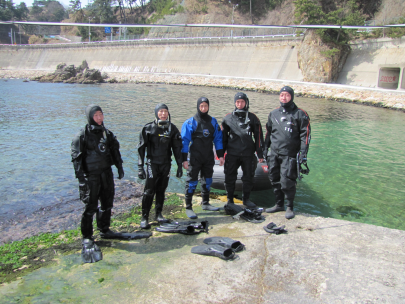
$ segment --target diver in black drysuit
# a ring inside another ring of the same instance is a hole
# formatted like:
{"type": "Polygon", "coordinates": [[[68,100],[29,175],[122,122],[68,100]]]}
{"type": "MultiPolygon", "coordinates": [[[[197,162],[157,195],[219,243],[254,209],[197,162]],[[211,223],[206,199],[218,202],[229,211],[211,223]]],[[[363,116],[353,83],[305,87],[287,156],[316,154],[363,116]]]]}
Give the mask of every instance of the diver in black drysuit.
{"type": "Polygon", "coordinates": [[[280,92],[280,101],[281,107],[274,110],[269,114],[266,126],[267,132],[265,138],[265,152],[269,169],[269,178],[272,185],[276,200],[276,206],[264,210],[269,213],[284,211],[284,200],[286,200],[287,209],[285,216],[287,219],[291,219],[295,216],[293,210],[293,203],[296,191],[296,180],[299,173],[297,169],[297,155],[299,151],[299,164],[306,160],[309,146],[311,129],[309,115],[303,110],[298,108],[294,102],[294,91],[290,86],[284,86],[280,92]],[[268,147],[270,150],[268,154],[268,147]]]}
{"type": "Polygon", "coordinates": [[[255,152],[260,162],[263,162],[263,135],[260,121],[254,113],[249,112],[249,100],[246,94],[239,92],[234,96],[235,108],[233,112],[226,115],[222,123],[223,143],[224,150],[226,154],[224,170],[225,176],[225,188],[227,192],[228,206],[234,203],[234,197],[235,185],[237,178],[238,168],[242,167],[243,174],[242,178],[243,186],[243,204],[249,208],[254,208],[258,207],[254,203],[250,201],[250,193],[253,186],[253,180],[257,164],[255,152]]]}
{"type": "Polygon", "coordinates": [[[164,201],[165,192],[168,185],[170,174],[172,150],[178,167],[176,177],[181,178],[183,174],[182,167],[182,157],[181,152],[182,144],[180,132],[176,126],[171,123],[168,108],[165,104],[158,104],[155,108],[155,121],[149,123],[144,126],[139,137],[139,143],[137,147],[138,151],[138,177],[141,179],[146,179],[142,202],[142,211],[141,228],[146,229],[150,229],[149,219],[149,215],[154,196],[156,195],[155,206],[155,219],[160,223],[169,222],[163,217],[162,212],[164,201]],[[147,174],[145,173],[144,166],[145,150],[147,150],[147,174]],[[167,113],[165,117],[162,113],[167,113]]]}
{"type": "Polygon", "coordinates": [[[102,108],[96,105],[89,105],[85,111],[88,122],[84,129],[80,130],[73,139],[71,146],[71,155],[76,177],[79,181],[79,186],[80,198],[85,205],[85,209],[82,216],[81,223],[81,231],[83,238],[83,248],[82,257],[84,262],[96,262],[102,257],[98,247],[94,244],[93,235],[93,215],[96,213],[97,227],[100,232],[100,236],[109,238],[118,236],[109,229],[115,191],[114,181],[111,167],[114,163],[118,170],[119,180],[124,177],[123,163],[119,149],[119,143],[113,133],[104,126],[102,108]],[[98,124],[93,118],[102,116],[97,118],[98,124]],[[100,200],[100,208],[98,208],[98,200],[100,200]],[[94,251],[99,251],[99,254],[94,254],[94,251]]]}

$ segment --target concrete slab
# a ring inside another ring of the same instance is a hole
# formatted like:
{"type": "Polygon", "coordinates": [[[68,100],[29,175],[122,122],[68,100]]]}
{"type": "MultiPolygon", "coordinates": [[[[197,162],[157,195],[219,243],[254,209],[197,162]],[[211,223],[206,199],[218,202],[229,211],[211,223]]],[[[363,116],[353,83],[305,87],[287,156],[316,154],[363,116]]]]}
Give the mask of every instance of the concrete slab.
{"type": "Polygon", "coordinates": [[[30,302],[63,302],[160,303],[403,303],[405,299],[405,231],[396,230],[334,219],[310,216],[302,214],[291,220],[286,220],[283,213],[268,215],[264,223],[258,224],[235,220],[219,212],[206,212],[196,208],[200,220],[210,220],[210,235],[203,233],[193,236],[157,233],[150,239],[130,242],[103,241],[101,245],[105,258],[96,264],[81,264],[80,253],[58,258],[57,265],[37,270],[17,281],[0,287],[0,303],[13,303],[23,300],[30,302]],[[203,244],[203,239],[212,236],[226,236],[240,241],[246,245],[246,250],[238,253],[239,258],[233,261],[224,261],[218,258],[193,254],[189,251],[194,246],[203,244]],[[271,221],[285,226],[289,234],[275,235],[267,233],[261,228],[271,221]]]}

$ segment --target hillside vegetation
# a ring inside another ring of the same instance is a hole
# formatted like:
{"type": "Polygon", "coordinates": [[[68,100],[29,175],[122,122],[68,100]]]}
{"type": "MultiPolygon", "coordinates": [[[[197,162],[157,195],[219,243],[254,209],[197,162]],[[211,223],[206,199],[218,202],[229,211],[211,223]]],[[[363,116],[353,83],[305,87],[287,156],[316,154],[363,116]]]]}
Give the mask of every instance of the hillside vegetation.
{"type": "MultiPolygon", "coordinates": [[[[284,25],[299,24],[322,24],[363,25],[366,20],[376,19],[378,24],[396,23],[405,21],[399,17],[405,18],[405,6],[403,0],[232,0],[232,4],[225,0],[151,0],[146,5],[145,0],[96,0],[88,6],[85,0],[71,0],[69,8],[64,8],[58,1],[52,0],[35,1],[33,6],[28,9],[24,3],[15,6],[11,0],[0,0],[0,20],[19,20],[88,23],[156,24],[197,23],[217,23],[234,24],[284,25]]],[[[352,39],[387,36],[396,37],[404,35],[401,29],[389,30],[359,33],[355,31],[323,30],[317,30],[318,35],[326,42],[331,41],[343,44],[352,39]]],[[[84,41],[89,39],[89,27],[62,27],[61,35],[80,36],[84,41]]],[[[169,29],[128,28],[124,34],[128,35],[158,36],[169,29]]],[[[43,39],[44,32],[38,32],[38,26],[23,26],[24,31],[29,35],[34,35],[38,36],[31,39],[32,44],[36,41],[42,43],[47,41],[43,39]]],[[[104,40],[106,35],[103,28],[92,27],[90,40],[104,40]]],[[[2,43],[9,43],[8,33],[10,29],[3,26],[0,30],[0,39],[2,43]]],[[[193,35],[199,35],[208,29],[186,29],[193,35]]],[[[180,28],[176,31],[185,31],[180,28]]],[[[116,34],[118,27],[114,29],[116,34]]],[[[18,27],[13,30],[18,31],[18,27]]]]}

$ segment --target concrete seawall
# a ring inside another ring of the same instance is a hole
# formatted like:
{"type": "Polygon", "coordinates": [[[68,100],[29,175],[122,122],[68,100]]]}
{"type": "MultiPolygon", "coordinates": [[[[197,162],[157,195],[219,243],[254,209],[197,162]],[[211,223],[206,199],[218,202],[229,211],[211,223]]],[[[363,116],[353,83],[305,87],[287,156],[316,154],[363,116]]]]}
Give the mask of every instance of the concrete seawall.
{"type": "MultiPolygon", "coordinates": [[[[303,81],[303,76],[297,62],[297,51],[303,38],[280,38],[258,37],[234,40],[214,38],[206,39],[149,40],[108,43],[103,43],[56,45],[0,46],[0,68],[10,70],[26,70],[53,71],[59,63],[79,65],[85,59],[91,68],[95,68],[108,73],[167,73],[209,75],[295,81],[303,81]]],[[[373,40],[361,41],[351,44],[352,50],[339,76],[337,83],[349,85],[374,88],[378,86],[394,89],[405,89],[405,78],[404,74],[405,60],[405,39],[397,39],[384,38],[373,40]],[[396,75],[396,84],[383,83],[385,73],[390,76],[394,68],[396,75]]]]}
{"type": "Polygon", "coordinates": [[[342,84],[367,87],[373,88],[378,86],[393,89],[397,87],[402,90],[405,89],[405,79],[404,75],[405,59],[405,37],[397,39],[384,38],[369,40],[359,41],[351,44],[352,50],[338,78],[337,83],[342,84]],[[381,81],[384,77],[384,69],[398,68],[396,83],[393,88],[389,83],[384,83],[381,81]]]}
{"type": "Polygon", "coordinates": [[[141,72],[195,74],[278,79],[294,80],[299,81],[303,79],[297,63],[297,50],[296,45],[300,43],[301,39],[259,39],[243,39],[233,43],[219,39],[196,41],[173,41],[169,43],[156,41],[152,44],[147,42],[111,44],[63,46],[22,46],[0,47],[0,67],[4,69],[19,70],[29,69],[53,71],[58,63],[63,62],[69,64],[80,65],[82,61],[86,60],[91,68],[96,68],[106,72],[141,72]]]}

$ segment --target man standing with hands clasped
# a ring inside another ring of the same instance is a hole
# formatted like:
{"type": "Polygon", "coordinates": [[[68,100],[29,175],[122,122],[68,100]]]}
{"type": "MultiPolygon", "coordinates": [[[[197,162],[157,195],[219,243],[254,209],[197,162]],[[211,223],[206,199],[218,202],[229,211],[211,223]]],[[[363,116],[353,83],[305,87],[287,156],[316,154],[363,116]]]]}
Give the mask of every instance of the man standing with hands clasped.
{"type": "Polygon", "coordinates": [[[245,93],[239,92],[234,97],[235,108],[233,112],[226,115],[222,123],[223,139],[223,145],[226,152],[224,172],[225,174],[225,186],[228,202],[226,206],[230,208],[234,207],[234,194],[237,177],[238,168],[242,167],[243,177],[242,175],[243,189],[243,203],[247,208],[254,209],[257,207],[254,203],[250,201],[250,193],[253,186],[253,180],[257,164],[256,153],[260,163],[263,162],[263,135],[260,121],[255,114],[249,112],[249,99],[245,93]]]}
{"type": "Polygon", "coordinates": [[[138,177],[141,179],[146,179],[142,202],[142,216],[140,226],[143,230],[151,227],[149,223],[149,215],[155,194],[156,195],[155,204],[155,219],[161,224],[169,221],[162,216],[165,193],[169,180],[170,174],[172,150],[178,167],[176,177],[181,178],[183,173],[182,171],[181,154],[182,143],[180,133],[177,127],[171,123],[168,107],[165,104],[161,103],[155,106],[155,120],[145,125],[142,130],[139,136],[138,153],[138,177]],[[145,172],[144,167],[145,151],[147,162],[147,173],[145,172]]]}
{"type": "Polygon", "coordinates": [[[185,121],[182,127],[181,134],[183,146],[182,148],[183,162],[183,166],[187,171],[185,198],[186,208],[186,215],[192,219],[196,219],[197,217],[192,208],[192,198],[198,183],[198,177],[200,172],[201,189],[202,195],[202,210],[215,211],[220,209],[209,204],[210,187],[212,183],[213,169],[215,162],[213,147],[214,142],[216,153],[219,158],[220,166],[224,165],[222,137],[222,132],[215,118],[208,115],[209,107],[209,100],[205,97],[200,97],[197,102],[197,113],[192,117],[185,121]]]}
{"type": "Polygon", "coordinates": [[[294,90],[288,86],[284,86],[280,91],[279,99],[281,106],[270,113],[268,117],[268,121],[266,125],[267,132],[265,138],[265,154],[270,147],[267,159],[269,170],[269,178],[272,185],[276,200],[276,205],[264,211],[271,213],[284,211],[284,200],[286,200],[287,209],[285,216],[288,220],[294,218],[293,203],[296,191],[296,180],[300,173],[297,169],[297,156],[300,164],[306,161],[310,140],[310,119],[307,113],[303,110],[298,108],[294,102],[294,90]]]}

